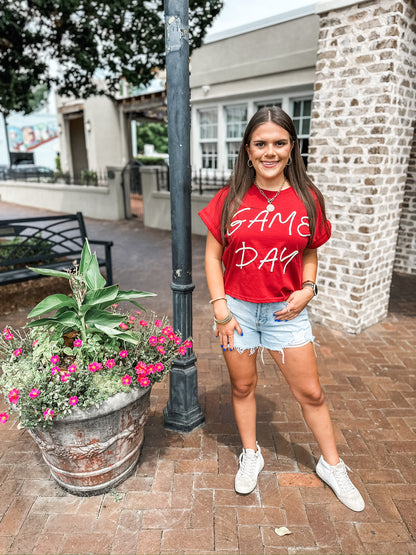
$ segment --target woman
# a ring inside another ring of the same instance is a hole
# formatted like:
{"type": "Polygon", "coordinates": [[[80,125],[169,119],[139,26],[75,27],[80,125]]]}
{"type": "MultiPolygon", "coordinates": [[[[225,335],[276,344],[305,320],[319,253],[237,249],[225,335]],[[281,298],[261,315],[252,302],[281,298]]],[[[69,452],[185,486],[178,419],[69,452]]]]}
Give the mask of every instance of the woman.
{"type": "Polygon", "coordinates": [[[282,109],[274,107],[267,107],[259,110],[248,123],[232,175],[227,186],[220,190],[200,215],[208,229],[206,252],[206,275],[215,317],[216,328],[231,380],[233,408],[243,447],[235,480],[236,493],[248,494],[256,487],[258,475],[265,464],[256,440],[256,408],[255,391],[257,379],[256,357],[259,347],[266,348],[280,369],[302,409],[305,420],[316,438],[322,453],[316,468],[317,474],[332,488],[339,499],[353,511],[364,510],[364,501],[348,477],[346,466],[338,456],[332,424],[319,381],[311,328],[305,307],[316,293],[317,249],[329,239],[331,227],[326,218],[323,196],[306,175],[293,122],[282,109]]]}

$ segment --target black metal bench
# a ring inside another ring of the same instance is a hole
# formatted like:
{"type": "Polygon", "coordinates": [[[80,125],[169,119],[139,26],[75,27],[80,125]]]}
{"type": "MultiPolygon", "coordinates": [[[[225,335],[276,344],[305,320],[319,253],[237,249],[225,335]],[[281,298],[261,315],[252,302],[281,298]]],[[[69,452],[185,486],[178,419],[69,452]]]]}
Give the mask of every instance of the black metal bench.
{"type": "MultiPolygon", "coordinates": [[[[21,282],[43,277],[28,268],[27,266],[40,266],[60,270],[72,268],[74,261],[80,261],[81,253],[87,234],[82,213],[79,212],[75,214],[32,218],[0,220],[0,285],[21,282]]],[[[106,267],[106,277],[107,285],[113,285],[111,251],[112,241],[87,239],[91,245],[99,245],[105,256],[97,256],[98,264],[106,267]]]]}

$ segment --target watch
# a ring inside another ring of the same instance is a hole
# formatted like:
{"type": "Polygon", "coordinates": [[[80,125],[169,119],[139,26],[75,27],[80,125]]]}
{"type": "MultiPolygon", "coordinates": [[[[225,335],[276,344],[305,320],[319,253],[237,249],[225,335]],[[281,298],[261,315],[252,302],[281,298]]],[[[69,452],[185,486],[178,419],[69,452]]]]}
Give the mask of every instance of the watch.
{"type": "Polygon", "coordinates": [[[302,283],[302,289],[305,287],[311,287],[315,297],[318,293],[318,288],[316,283],[312,281],[308,280],[302,283]]]}

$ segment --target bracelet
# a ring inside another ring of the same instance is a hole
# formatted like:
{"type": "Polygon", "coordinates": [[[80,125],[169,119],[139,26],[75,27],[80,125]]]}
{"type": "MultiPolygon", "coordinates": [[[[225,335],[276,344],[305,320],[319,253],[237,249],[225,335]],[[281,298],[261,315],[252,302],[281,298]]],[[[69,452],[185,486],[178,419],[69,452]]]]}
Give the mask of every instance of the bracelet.
{"type": "Polygon", "coordinates": [[[211,304],[215,302],[215,301],[222,300],[227,300],[226,297],[218,297],[213,299],[212,299],[208,302],[211,304]]]}
{"type": "Polygon", "coordinates": [[[228,323],[232,320],[233,316],[233,315],[229,310],[228,313],[226,317],[222,320],[218,320],[214,315],[214,320],[216,324],[223,325],[228,323]]]}

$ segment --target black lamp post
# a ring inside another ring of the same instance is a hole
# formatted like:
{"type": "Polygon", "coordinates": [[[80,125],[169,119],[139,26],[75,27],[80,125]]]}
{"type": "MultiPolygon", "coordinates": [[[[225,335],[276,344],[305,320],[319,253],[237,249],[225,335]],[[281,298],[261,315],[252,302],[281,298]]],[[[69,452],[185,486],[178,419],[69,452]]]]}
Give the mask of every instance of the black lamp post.
{"type": "MultiPolygon", "coordinates": [[[[165,0],[165,24],[168,122],[170,199],[171,203],[172,257],[173,323],[175,329],[179,330],[184,338],[192,336],[192,293],[195,286],[192,281],[191,208],[190,128],[189,56],[188,0],[165,0]]],[[[175,359],[170,375],[170,397],[164,412],[164,426],[170,429],[188,432],[203,423],[204,416],[198,402],[196,355],[190,350],[186,356],[175,359]]]]}

